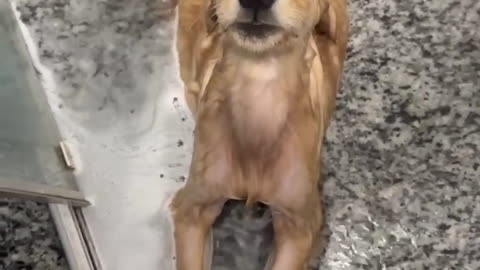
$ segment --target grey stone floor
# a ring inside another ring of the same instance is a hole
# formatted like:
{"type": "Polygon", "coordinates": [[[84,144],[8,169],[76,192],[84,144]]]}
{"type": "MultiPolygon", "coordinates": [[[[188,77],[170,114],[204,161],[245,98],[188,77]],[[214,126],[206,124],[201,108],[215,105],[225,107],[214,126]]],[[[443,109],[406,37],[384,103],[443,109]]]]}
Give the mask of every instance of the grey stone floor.
{"type": "MultiPolygon", "coordinates": [[[[351,0],[352,34],[343,90],[338,96],[338,108],[335,122],[330,128],[325,159],[327,174],[324,190],[327,204],[327,233],[328,247],[321,262],[321,269],[335,270],[380,269],[457,269],[480,270],[480,149],[480,2],[476,0],[351,0]]],[[[4,201],[0,206],[0,269],[67,269],[46,207],[41,204],[4,201]],[[8,228],[7,234],[3,235],[3,227],[8,228]]],[[[49,17],[55,17],[56,23],[64,21],[61,10],[76,0],[17,0],[28,24],[35,28],[48,27],[49,17]]],[[[119,11],[123,1],[105,0],[119,11]]],[[[133,31],[142,31],[138,27],[151,27],[147,24],[135,24],[133,31]]],[[[47,51],[50,42],[44,41],[38,45],[47,51]]],[[[139,18],[124,16],[124,20],[139,18]]]]}
{"type": "Polygon", "coordinates": [[[28,202],[2,198],[0,201],[0,270],[53,270],[68,269],[65,257],[48,209],[47,205],[35,202],[28,202]]]}

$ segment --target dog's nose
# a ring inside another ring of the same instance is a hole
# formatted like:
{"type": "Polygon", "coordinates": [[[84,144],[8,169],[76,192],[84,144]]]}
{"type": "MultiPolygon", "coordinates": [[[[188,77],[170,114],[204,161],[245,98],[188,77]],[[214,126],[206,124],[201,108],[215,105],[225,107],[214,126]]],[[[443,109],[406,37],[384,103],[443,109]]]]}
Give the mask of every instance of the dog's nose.
{"type": "Polygon", "coordinates": [[[241,6],[246,9],[260,10],[261,9],[267,9],[271,8],[275,1],[276,0],[239,0],[241,6]]]}

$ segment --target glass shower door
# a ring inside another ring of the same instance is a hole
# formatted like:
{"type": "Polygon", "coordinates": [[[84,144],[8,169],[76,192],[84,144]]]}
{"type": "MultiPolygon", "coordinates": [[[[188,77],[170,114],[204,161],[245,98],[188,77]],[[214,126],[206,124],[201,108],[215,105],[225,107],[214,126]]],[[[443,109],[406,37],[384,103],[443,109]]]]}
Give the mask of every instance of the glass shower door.
{"type": "Polygon", "coordinates": [[[70,203],[74,205],[84,206],[89,204],[78,190],[72,172],[65,163],[60,146],[61,139],[39,80],[36,75],[33,67],[28,59],[25,46],[17,29],[13,15],[8,4],[0,4],[0,195],[7,196],[18,196],[30,199],[43,200],[54,202],[70,203]]]}

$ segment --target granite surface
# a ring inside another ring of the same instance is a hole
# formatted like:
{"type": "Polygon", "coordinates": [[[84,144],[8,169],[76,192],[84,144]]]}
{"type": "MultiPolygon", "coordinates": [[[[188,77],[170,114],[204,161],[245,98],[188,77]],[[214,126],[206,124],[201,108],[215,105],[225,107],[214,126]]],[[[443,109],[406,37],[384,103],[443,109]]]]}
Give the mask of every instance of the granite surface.
{"type": "MultiPolygon", "coordinates": [[[[352,34],[343,88],[339,94],[336,118],[329,131],[325,157],[326,175],[324,190],[327,206],[326,251],[318,261],[321,270],[360,269],[457,269],[480,270],[480,134],[480,2],[476,0],[404,0],[351,0],[352,34]]],[[[139,48],[146,55],[155,48],[155,40],[170,38],[155,34],[153,27],[163,27],[157,20],[170,19],[171,15],[152,8],[156,1],[148,0],[127,1],[123,0],[88,1],[72,0],[13,0],[18,4],[23,20],[34,34],[44,64],[51,67],[69,84],[81,86],[101,73],[106,88],[114,83],[116,88],[127,89],[135,82],[135,73],[128,71],[128,58],[117,51],[98,47],[95,40],[84,38],[94,36],[97,28],[110,27],[116,31],[114,35],[103,37],[128,54],[139,48]],[[96,59],[102,59],[102,65],[92,74],[85,72],[96,59]],[[72,17],[70,11],[77,8],[85,10],[82,17],[72,17]],[[109,81],[110,71],[122,76],[111,76],[117,81],[109,81]]],[[[61,269],[65,267],[52,225],[49,221],[47,208],[38,204],[14,202],[0,208],[0,227],[14,228],[16,216],[25,224],[15,245],[16,252],[9,250],[0,252],[10,269],[61,269]],[[12,266],[12,258],[25,263],[23,267],[12,266]],[[49,233],[35,233],[40,227],[49,233]],[[47,256],[31,256],[29,251],[47,256]],[[32,251],[31,243],[38,243],[37,248],[32,251]]],[[[131,98],[139,98],[135,93],[131,93],[131,98]]],[[[1,240],[0,244],[13,242],[1,240]]]]}
{"type": "Polygon", "coordinates": [[[56,231],[47,205],[41,203],[0,198],[0,270],[63,270],[68,268],[64,253],[56,231]]]}
{"type": "Polygon", "coordinates": [[[328,177],[324,191],[328,199],[329,227],[331,234],[324,269],[480,269],[480,164],[480,2],[475,0],[409,1],[352,1],[351,9],[353,33],[343,91],[338,97],[339,104],[335,123],[330,129],[326,158],[328,177]]]}

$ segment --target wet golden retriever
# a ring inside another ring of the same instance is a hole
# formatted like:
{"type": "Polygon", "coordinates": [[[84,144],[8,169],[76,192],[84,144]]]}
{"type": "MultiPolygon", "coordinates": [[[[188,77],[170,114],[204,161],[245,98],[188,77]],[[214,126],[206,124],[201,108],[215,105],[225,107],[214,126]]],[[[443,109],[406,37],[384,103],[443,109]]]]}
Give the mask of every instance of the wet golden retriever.
{"type": "Polygon", "coordinates": [[[228,199],[246,200],[248,206],[257,201],[264,203],[272,209],[275,238],[275,250],[269,268],[276,270],[304,270],[312,254],[323,223],[321,196],[319,189],[322,144],[335,107],[335,97],[341,81],[349,31],[346,0],[179,0],[178,7],[179,22],[177,40],[181,72],[187,103],[196,121],[193,158],[187,183],[175,196],[171,204],[175,229],[176,259],[177,270],[209,270],[209,230],[228,199]]]}

